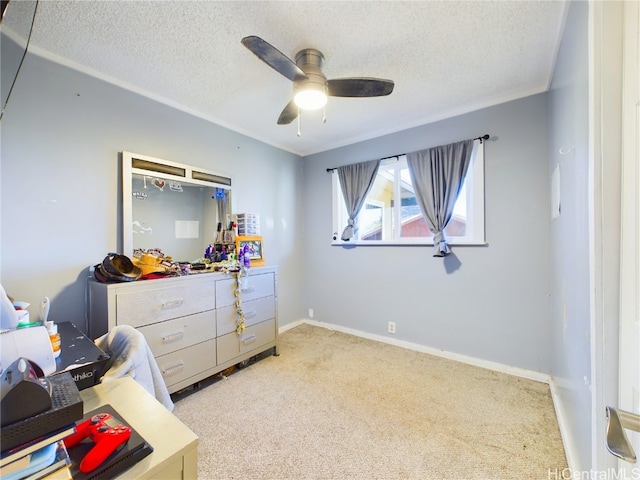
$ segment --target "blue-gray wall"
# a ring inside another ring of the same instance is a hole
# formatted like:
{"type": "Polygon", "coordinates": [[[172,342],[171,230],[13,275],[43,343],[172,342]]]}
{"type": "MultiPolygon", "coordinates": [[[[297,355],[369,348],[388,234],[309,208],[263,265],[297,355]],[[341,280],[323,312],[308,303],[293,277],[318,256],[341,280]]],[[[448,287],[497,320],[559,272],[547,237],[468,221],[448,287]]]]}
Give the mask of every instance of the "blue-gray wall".
{"type": "Polygon", "coordinates": [[[576,457],[573,462],[583,470],[591,468],[592,409],[591,384],[590,296],[589,273],[590,264],[589,241],[589,137],[588,4],[584,2],[573,2],[568,13],[563,38],[549,95],[549,178],[557,165],[560,170],[561,215],[551,222],[551,241],[554,248],[550,251],[551,269],[551,317],[552,375],[565,420],[575,442],[570,453],[576,457]]]}
{"type": "Polygon", "coordinates": [[[546,94],[541,94],[303,159],[37,56],[28,55],[2,123],[2,198],[1,282],[10,294],[36,305],[44,294],[52,298],[52,318],[58,322],[82,315],[87,267],[100,261],[107,252],[120,249],[120,175],[118,151],[127,150],[217,170],[233,175],[235,210],[261,213],[267,263],[280,266],[280,320],[283,325],[304,317],[308,308],[314,308],[316,319],[384,336],[388,320],[397,322],[397,339],[540,372],[549,372],[549,198],[546,94]],[[474,137],[485,133],[493,135],[485,149],[487,246],[454,247],[454,254],[442,260],[431,257],[429,247],[361,247],[351,250],[331,246],[331,179],[325,168],[474,137]]]}
{"type": "Polygon", "coordinates": [[[189,164],[229,174],[234,179],[233,200],[236,212],[260,212],[267,264],[279,266],[279,320],[285,324],[300,318],[302,293],[299,232],[302,227],[302,160],[296,156],[79,72],[30,54],[25,61],[1,123],[1,208],[0,281],[9,294],[32,305],[31,314],[37,318],[40,299],[45,295],[51,298],[51,320],[58,321],[72,320],[84,330],[85,281],[88,267],[97,263],[110,251],[121,251],[121,172],[118,153],[124,150],[189,164]]]}
{"type": "Polygon", "coordinates": [[[396,321],[396,334],[391,338],[539,372],[548,372],[550,359],[549,332],[549,272],[550,262],[547,94],[530,97],[304,158],[304,186],[305,306],[314,309],[314,319],[379,335],[387,335],[387,321],[396,321]],[[386,247],[360,246],[349,249],[330,245],[332,232],[331,177],[326,168],[417,150],[486,134],[492,135],[485,148],[486,246],[454,246],[452,256],[434,259],[431,247],[390,246],[386,247]]]}

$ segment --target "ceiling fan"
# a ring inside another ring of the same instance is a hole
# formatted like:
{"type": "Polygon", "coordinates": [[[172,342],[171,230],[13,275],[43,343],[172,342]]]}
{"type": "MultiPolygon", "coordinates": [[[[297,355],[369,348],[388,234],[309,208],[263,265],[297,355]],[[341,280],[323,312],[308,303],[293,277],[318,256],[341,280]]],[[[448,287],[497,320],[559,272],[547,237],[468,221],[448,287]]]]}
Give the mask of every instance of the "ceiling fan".
{"type": "Polygon", "coordinates": [[[327,80],[322,71],[324,60],[323,54],[318,50],[310,48],[299,51],[295,57],[295,62],[264,40],[256,36],[247,36],[241,40],[243,45],[269,66],[293,82],[293,90],[294,96],[281,113],[277,121],[278,125],[287,125],[297,118],[300,110],[315,110],[325,106],[328,96],[343,97],[373,97],[389,95],[393,91],[394,82],[390,80],[371,78],[343,78],[327,80]]]}

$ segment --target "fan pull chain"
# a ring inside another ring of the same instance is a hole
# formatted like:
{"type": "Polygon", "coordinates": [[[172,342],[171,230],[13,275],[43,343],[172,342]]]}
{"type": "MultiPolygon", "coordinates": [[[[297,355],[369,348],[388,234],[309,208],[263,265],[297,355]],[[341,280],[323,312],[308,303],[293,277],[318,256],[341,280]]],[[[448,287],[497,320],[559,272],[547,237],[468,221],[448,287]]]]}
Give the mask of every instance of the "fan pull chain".
{"type": "Polygon", "coordinates": [[[299,137],[301,136],[300,125],[300,110],[298,107],[297,125],[297,136],[299,137]]]}
{"type": "Polygon", "coordinates": [[[326,123],[327,119],[326,118],[326,104],[323,108],[323,123],[327,124],[326,123]]]}

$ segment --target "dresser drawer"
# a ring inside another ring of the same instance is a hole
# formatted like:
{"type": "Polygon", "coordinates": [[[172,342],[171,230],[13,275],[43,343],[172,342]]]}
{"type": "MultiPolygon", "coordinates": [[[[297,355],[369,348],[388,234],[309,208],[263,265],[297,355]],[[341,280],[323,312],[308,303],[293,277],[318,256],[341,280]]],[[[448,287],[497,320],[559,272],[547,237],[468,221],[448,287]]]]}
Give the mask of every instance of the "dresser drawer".
{"type": "MultiPolygon", "coordinates": [[[[271,296],[258,299],[242,302],[242,308],[245,318],[245,324],[247,327],[275,317],[275,296],[271,296]]],[[[235,331],[237,314],[235,304],[217,309],[217,336],[221,336],[235,331]]]]}
{"type": "Polygon", "coordinates": [[[259,348],[259,347],[275,340],[276,333],[275,318],[246,328],[242,335],[238,335],[234,332],[217,338],[217,356],[218,364],[221,364],[252,350],[259,348]]]}
{"type": "Polygon", "coordinates": [[[166,385],[168,388],[181,381],[198,374],[216,364],[216,340],[212,339],[162,356],[156,357],[156,361],[159,367],[166,385]]]}
{"type": "Polygon", "coordinates": [[[188,347],[197,343],[215,338],[216,334],[216,316],[214,310],[200,313],[141,327],[138,329],[144,336],[155,357],[188,347]]]}
{"type": "Polygon", "coordinates": [[[116,312],[117,324],[126,324],[136,327],[147,325],[171,319],[215,309],[215,280],[208,281],[184,283],[160,288],[118,293],[116,297],[116,312]]]}
{"type": "MultiPolygon", "coordinates": [[[[263,274],[253,274],[248,277],[242,277],[240,280],[242,288],[240,293],[243,303],[247,301],[263,297],[273,296],[275,292],[274,273],[265,273],[263,274]]],[[[216,282],[216,304],[218,308],[231,305],[235,303],[236,297],[234,293],[236,288],[236,278],[223,280],[216,282]]]]}

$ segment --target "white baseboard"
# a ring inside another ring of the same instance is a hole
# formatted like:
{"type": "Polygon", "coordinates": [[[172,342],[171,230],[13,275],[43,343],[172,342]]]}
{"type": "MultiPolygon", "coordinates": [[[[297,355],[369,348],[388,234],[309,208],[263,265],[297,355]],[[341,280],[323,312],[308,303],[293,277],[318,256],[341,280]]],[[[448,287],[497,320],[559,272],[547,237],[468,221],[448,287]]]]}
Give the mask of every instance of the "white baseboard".
{"type": "Polygon", "coordinates": [[[437,356],[479,367],[512,375],[548,384],[550,379],[549,375],[542,373],[490,361],[467,356],[401,340],[396,340],[386,336],[373,334],[350,328],[334,324],[304,318],[288,324],[280,328],[279,331],[281,333],[305,323],[311,325],[328,329],[396,346],[437,356]]]}
{"type": "Polygon", "coordinates": [[[279,326],[278,331],[279,334],[281,334],[304,323],[310,322],[314,322],[311,320],[306,319],[302,319],[287,324],[283,326],[279,326]]]}
{"type": "Polygon", "coordinates": [[[303,324],[307,324],[336,331],[417,351],[479,367],[523,378],[548,384],[556,414],[568,464],[571,471],[576,471],[577,465],[575,461],[577,457],[575,453],[576,449],[575,442],[573,442],[567,422],[567,418],[561,404],[557,386],[553,378],[547,374],[476,358],[400,340],[395,340],[386,336],[373,334],[329,323],[304,318],[283,326],[278,331],[282,333],[303,324]]]}
{"type": "Polygon", "coordinates": [[[579,472],[579,466],[577,462],[577,447],[570,432],[567,415],[562,403],[560,400],[559,387],[554,377],[550,375],[549,380],[549,385],[558,424],[567,460],[568,466],[571,472],[579,472]]]}

